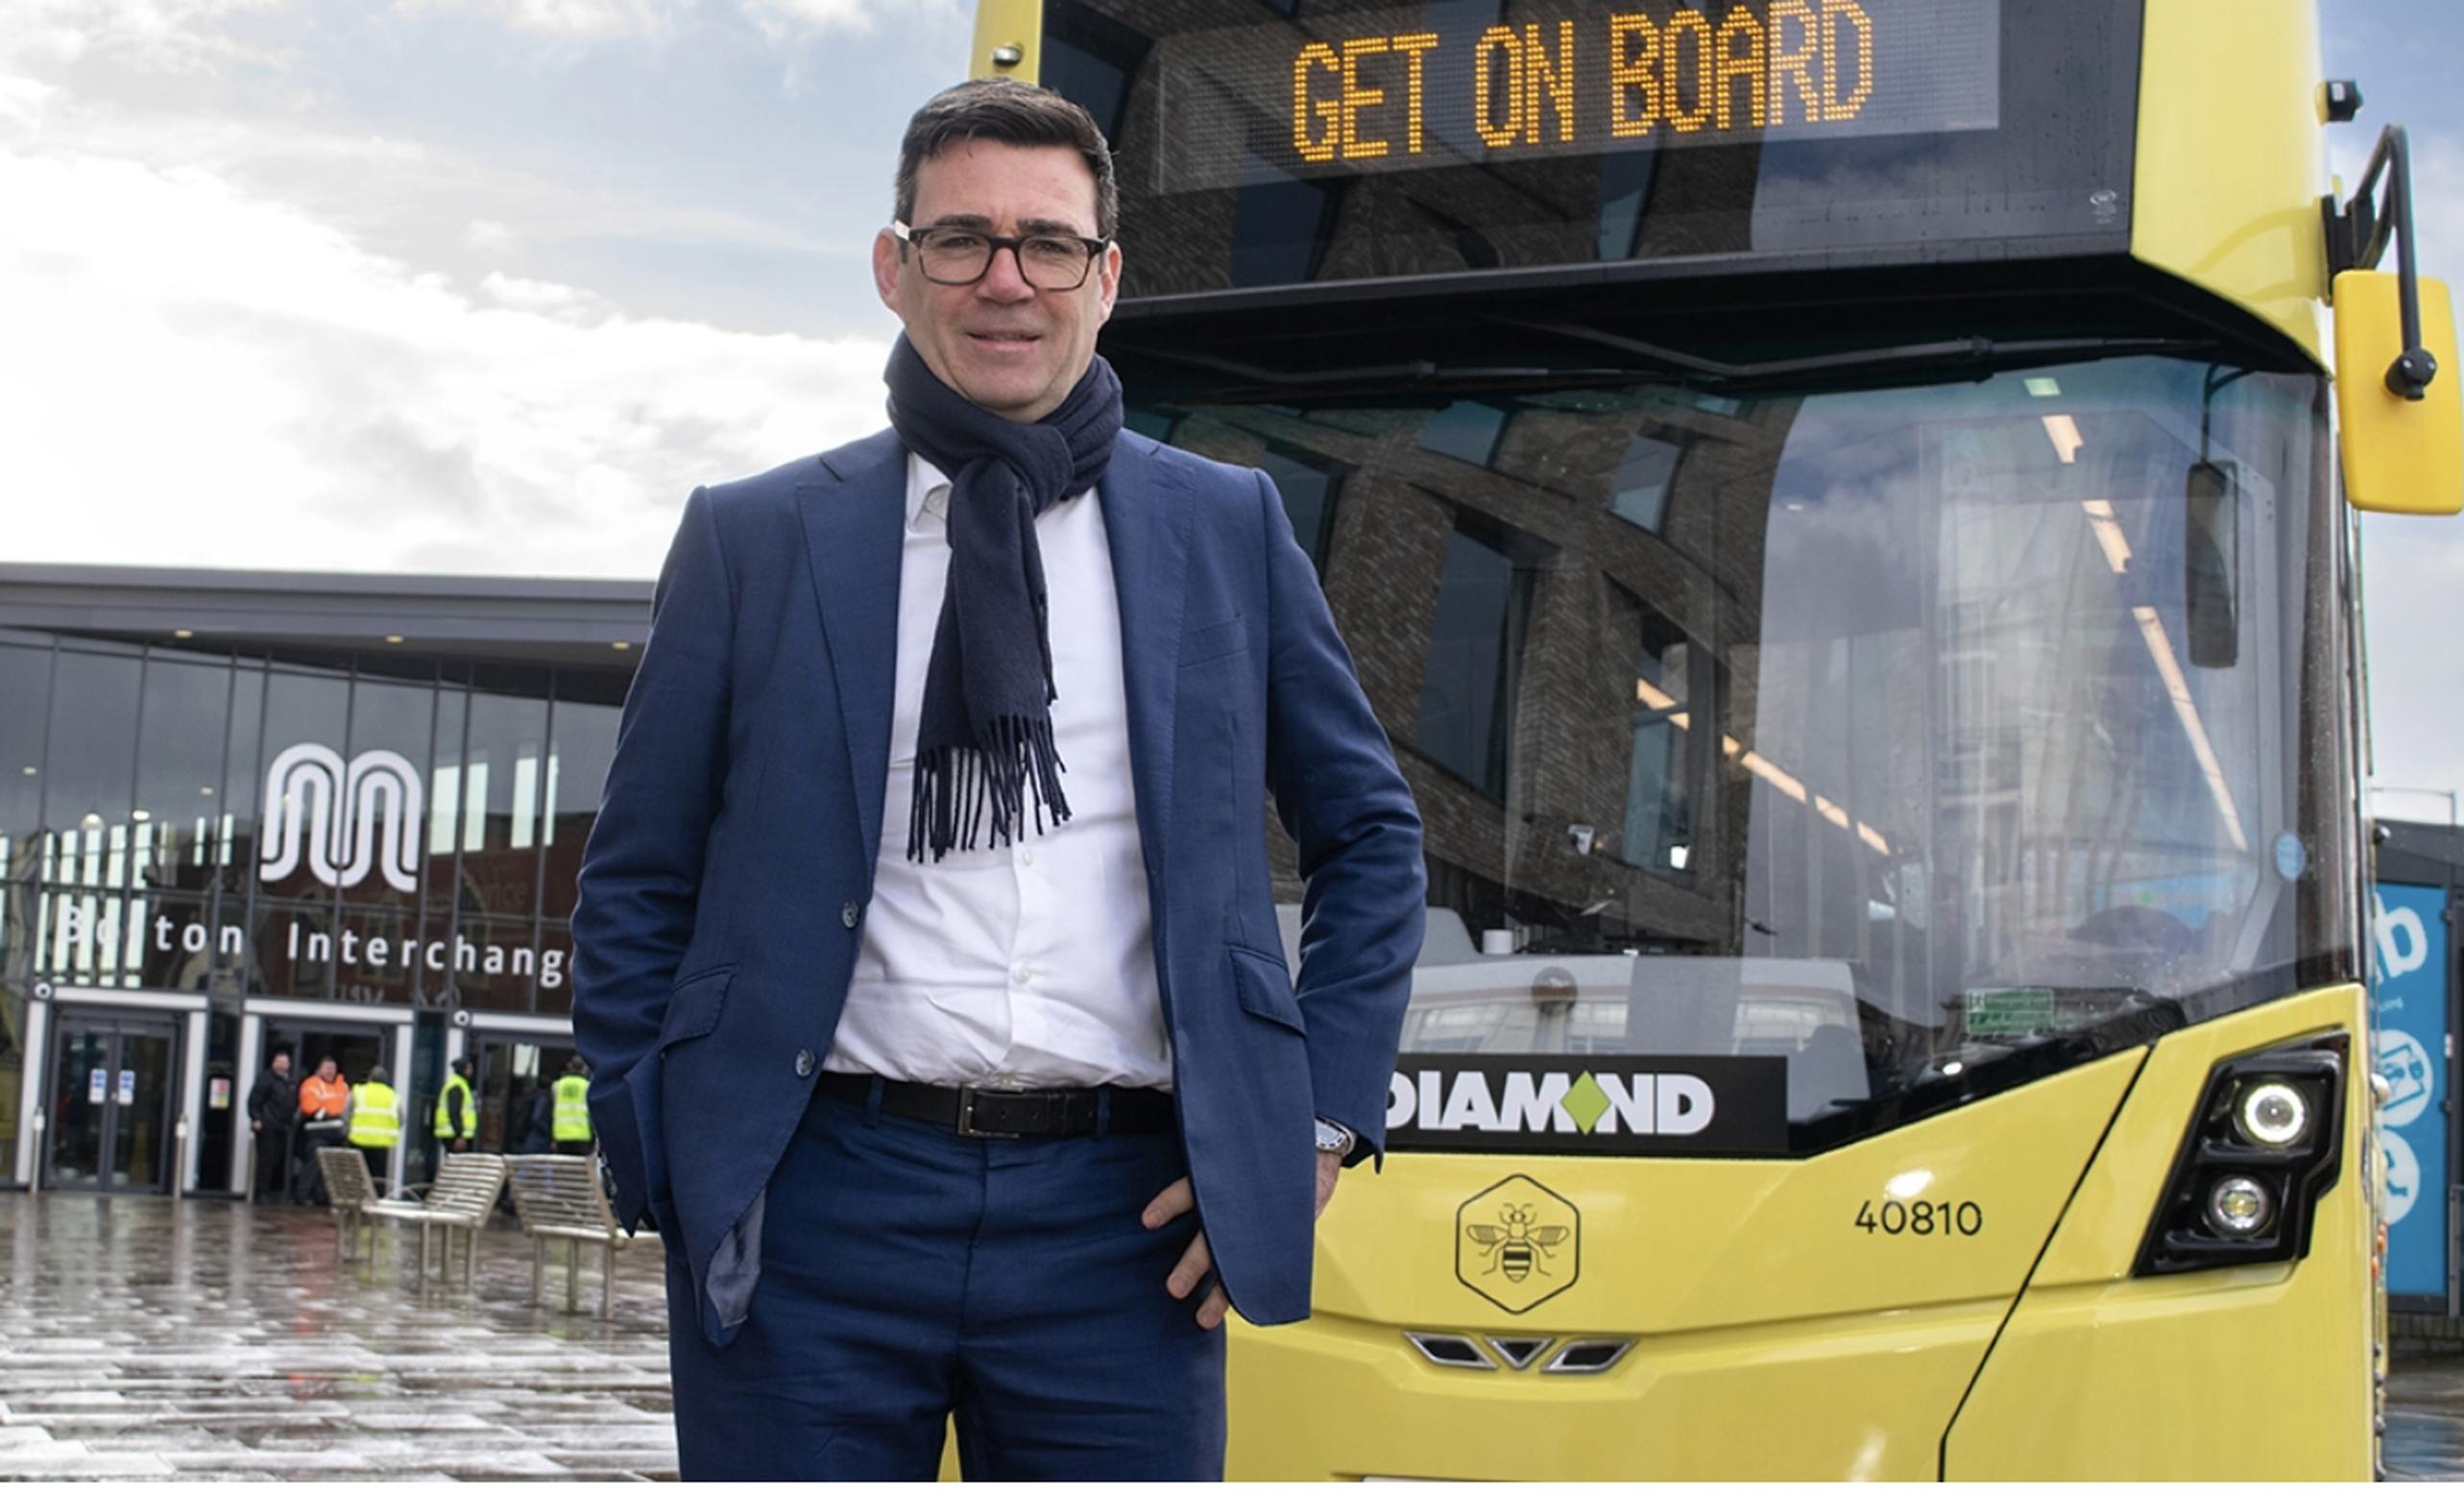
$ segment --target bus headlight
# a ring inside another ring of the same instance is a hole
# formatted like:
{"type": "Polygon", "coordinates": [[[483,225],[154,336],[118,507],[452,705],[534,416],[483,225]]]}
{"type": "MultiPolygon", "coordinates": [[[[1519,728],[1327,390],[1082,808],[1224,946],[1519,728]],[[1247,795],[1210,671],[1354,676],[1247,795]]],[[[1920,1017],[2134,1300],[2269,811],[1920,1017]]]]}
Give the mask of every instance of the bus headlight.
{"type": "Polygon", "coordinates": [[[2350,1034],[2337,1033],[2222,1059],[2211,1068],[2142,1243],[2134,1274],[2151,1276],[2272,1262],[2294,1262],[2306,1257],[2319,1201],[2337,1182],[2344,1144],[2343,1109],[2349,1076],[2350,1034]]]}
{"type": "Polygon", "coordinates": [[[2265,1080],[2243,1091],[2236,1105],[2235,1120],[2241,1137],[2256,1145],[2271,1148],[2284,1148],[2299,1143],[2309,1129],[2311,1113],[2307,1101],[2298,1088],[2280,1080],[2265,1080]]]}
{"type": "Polygon", "coordinates": [[[2267,1226],[2275,1211],[2267,1189],[2254,1178],[2236,1175],[2225,1178],[2210,1192],[2206,1211],[2208,1222],[2220,1236],[2240,1241],[2257,1235],[2267,1226]]]}

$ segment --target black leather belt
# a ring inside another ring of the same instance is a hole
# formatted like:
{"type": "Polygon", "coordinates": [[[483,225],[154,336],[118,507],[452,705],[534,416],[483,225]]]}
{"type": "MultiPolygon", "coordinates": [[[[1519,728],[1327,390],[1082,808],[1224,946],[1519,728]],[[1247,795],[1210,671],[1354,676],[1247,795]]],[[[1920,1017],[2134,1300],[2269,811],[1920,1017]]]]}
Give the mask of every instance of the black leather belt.
{"type": "MultiPolygon", "coordinates": [[[[1178,1125],[1172,1097],[1163,1091],[1110,1087],[1020,1090],[882,1080],[882,1110],[891,1115],[934,1123],[972,1138],[1060,1138],[1097,1135],[1100,1117],[1103,1130],[1123,1134],[1147,1134],[1172,1131],[1178,1125]]],[[[859,1104],[868,1103],[877,1077],[859,1073],[825,1073],[816,1084],[824,1094],[859,1104]]]]}

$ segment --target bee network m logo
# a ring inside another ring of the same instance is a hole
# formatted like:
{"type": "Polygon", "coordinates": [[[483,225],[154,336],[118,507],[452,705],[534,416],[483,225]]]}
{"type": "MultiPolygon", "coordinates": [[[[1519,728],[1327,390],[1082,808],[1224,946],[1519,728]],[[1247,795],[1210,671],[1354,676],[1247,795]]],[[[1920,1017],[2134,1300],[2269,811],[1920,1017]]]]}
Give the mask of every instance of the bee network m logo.
{"type": "Polygon", "coordinates": [[[392,888],[404,893],[416,892],[417,841],[423,801],[418,773],[404,757],[387,750],[369,750],[345,762],[337,752],[321,744],[303,741],[275,757],[267,774],[260,879],[271,883],[293,874],[304,858],[311,873],[322,882],[337,888],[357,884],[375,867],[392,888]]]}

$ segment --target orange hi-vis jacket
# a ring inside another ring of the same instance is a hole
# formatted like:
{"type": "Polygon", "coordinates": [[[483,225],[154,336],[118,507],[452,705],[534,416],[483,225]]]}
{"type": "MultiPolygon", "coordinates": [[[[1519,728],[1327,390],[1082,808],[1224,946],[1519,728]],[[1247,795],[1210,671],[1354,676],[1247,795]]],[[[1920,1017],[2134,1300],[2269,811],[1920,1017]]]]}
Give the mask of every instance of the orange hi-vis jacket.
{"type": "Polygon", "coordinates": [[[350,1085],[339,1076],[328,1082],[311,1074],[301,1081],[299,1094],[301,1113],[305,1121],[339,1121],[343,1118],[350,1092],[350,1085]]]}

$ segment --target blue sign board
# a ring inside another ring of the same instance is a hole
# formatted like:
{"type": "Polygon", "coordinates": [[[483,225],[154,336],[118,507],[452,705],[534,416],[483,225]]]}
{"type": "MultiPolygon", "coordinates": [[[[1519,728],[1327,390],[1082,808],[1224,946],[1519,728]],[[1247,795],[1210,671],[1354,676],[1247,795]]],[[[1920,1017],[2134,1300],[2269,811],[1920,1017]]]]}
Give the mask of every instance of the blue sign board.
{"type": "Polygon", "coordinates": [[[2389,1237],[2386,1286],[2390,1293],[2448,1297],[2448,1098],[2450,1092],[2447,892],[2441,887],[2380,882],[2374,896],[2374,997],[2376,1068],[2391,1088],[2379,1113],[2388,1202],[2389,1237]]]}

